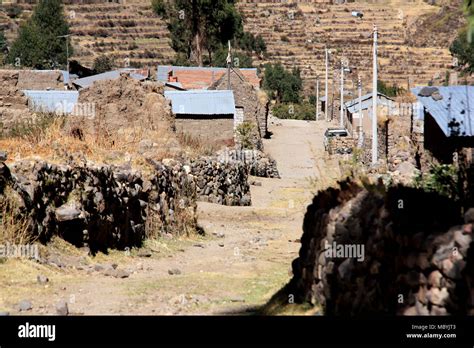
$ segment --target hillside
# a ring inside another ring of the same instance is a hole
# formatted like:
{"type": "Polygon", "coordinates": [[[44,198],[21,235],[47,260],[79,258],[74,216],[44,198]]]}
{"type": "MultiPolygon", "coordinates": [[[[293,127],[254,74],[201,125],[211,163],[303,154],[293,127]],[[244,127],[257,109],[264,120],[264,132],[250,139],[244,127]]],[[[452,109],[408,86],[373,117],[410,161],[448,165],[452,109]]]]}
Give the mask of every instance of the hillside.
{"type": "MultiPolygon", "coordinates": [[[[266,0],[262,1],[242,0],[237,4],[244,17],[245,29],[254,34],[261,34],[267,42],[268,57],[254,57],[256,65],[280,61],[289,68],[300,67],[306,83],[306,88],[314,89],[316,75],[324,76],[324,45],[332,49],[332,66],[336,64],[342,56],[347,57],[351,66],[356,68],[348,80],[348,87],[352,88],[358,73],[362,75],[364,86],[371,85],[371,76],[372,28],[374,23],[378,25],[379,33],[380,79],[403,86],[425,84],[432,80],[442,83],[448,70],[452,68],[452,59],[447,46],[463,22],[458,10],[461,0],[439,1],[432,5],[420,0],[362,1],[339,5],[327,0],[285,1],[266,0]],[[362,20],[352,16],[351,11],[361,11],[364,15],[362,20]]],[[[170,63],[175,55],[170,46],[169,33],[163,20],[153,14],[149,0],[131,0],[124,4],[92,0],[85,3],[66,3],[66,10],[70,21],[75,53],[72,58],[80,61],[83,65],[90,66],[97,55],[105,54],[113,56],[119,66],[151,66],[170,63]]],[[[17,18],[11,19],[4,13],[0,13],[0,26],[7,29],[7,37],[12,40],[20,22],[28,17],[33,5],[20,3],[16,5],[24,10],[17,18]]]]}
{"type": "MultiPolygon", "coordinates": [[[[299,66],[303,76],[314,86],[316,75],[324,76],[324,45],[333,50],[333,66],[343,56],[348,58],[350,66],[358,68],[352,76],[353,81],[360,72],[366,85],[371,83],[372,32],[373,24],[378,26],[379,36],[380,79],[406,87],[410,78],[411,85],[425,84],[432,79],[443,79],[446,71],[451,68],[452,59],[446,44],[446,40],[426,40],[430,36],[437,36],[433,33],[416,31],[416,26],[426,22],[419,21],[421,15],[425,19],[436,15],[444,9],[439,6],[433,6],[421,1],[369,1],[337,5],[330,1],[281,2],[269,1],[254,2],[245,0],[238,4],[245,17],[245,29],[253,33],[262,34],[267,43],[269,56],[265,59],[259,59],[259,63],[281,61],[288,67],[299,66]],[[363,12],[363,20],[352,16],[351,11],[363,12]],[[411,40],[412,31],[417,32],[419,40],[411,40]]],[[[442,31],[456,34],[457,27],[446,28],[452,21],[439,22],[442,31]]]]}

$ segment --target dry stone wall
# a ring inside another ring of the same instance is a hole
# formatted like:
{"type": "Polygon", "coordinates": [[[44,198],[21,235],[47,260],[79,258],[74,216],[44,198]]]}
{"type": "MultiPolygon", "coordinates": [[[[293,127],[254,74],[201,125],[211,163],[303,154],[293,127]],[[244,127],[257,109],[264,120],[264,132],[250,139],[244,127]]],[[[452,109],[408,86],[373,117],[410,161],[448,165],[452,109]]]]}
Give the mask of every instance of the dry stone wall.
{"type": "Polygon", "coordinates": [[[110,248],[122,249],[140,245],[149,232],[153,234],[183,234],[196,228],[196,202],[198,198],[215,203],[234,205],[251,205],[249,189],[247,168],[242,164],[235,163],[221,164],[212,159],[200,159],[184,165],[176,161],[164,160],[165,163],[149,160],[152,169],[146,173],[133,169],[129,165],[117,166],[104,166],[91,163],[71,166],[53,164],[35,160],[25,160],[13,163],[8,166],[3,163],[5,156],[0,156],[0,194],[4,199],[7,186],[10,196],[18,202],[22,215],[29,219],[30,232],[44,242],[49,241],[53,235],[58,235],[77,246],[88,246],[93,252],[110,248]]]}
{"type": "Polygon", "coordinates": [[[474,314],[474,253],[472,233],[474,210],[468,210],[463,220],[460,207],[456,203],[445,197],[402,186],[385,189],[384,185],[362,187],[349,182],[343,182],[340,189],[332,189],[319,193],[308,208],[303,225],[304,231],[299,257],[293,263],[294,277],[288,286],[289,292],[294,294],[299,302],[321,303],[327,315],[438,315],[455,314],[459,315],[474,314]]]}

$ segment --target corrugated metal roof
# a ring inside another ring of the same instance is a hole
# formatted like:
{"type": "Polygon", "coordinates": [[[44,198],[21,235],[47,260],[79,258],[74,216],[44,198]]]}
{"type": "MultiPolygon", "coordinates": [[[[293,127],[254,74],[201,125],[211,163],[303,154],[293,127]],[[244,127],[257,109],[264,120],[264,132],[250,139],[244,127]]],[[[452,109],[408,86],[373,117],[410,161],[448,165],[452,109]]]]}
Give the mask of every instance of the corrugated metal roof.
{"type": "MultiPolygon", "coordinates": [[[[354,113],[359,111],[359,98],[357,98],[345,103],[345,107],[350,113],[354,113]]],[[[362,110],[366,110],[373,107],[372,93],[362,96],[362,110]]],[[[384,95],[379,93],[378,98],[378,105],[381,106],[385,106],[389,107],[391,102],[392,101],[394,101],[388,97],[384,95]]]]}
{"type": "Polygon", "coordinates": [[[432,96],[420,96],[419,94],[423,87],[416,87],[411,90],[425,109],[436,121],[441,130],[448,136],[454,135],[459,136],[474,136],[474,86],[450,86],[448,87],[436,87],[443,99],[439,100],[435,100],[432,96]],[[451,121],[459,122],[459,132],[457,129],[449,126],[451,121]]]}
{"type": "Polygon", "coordinates": [[[165,91],[165,97],[172,102],[172,110],[174,114],[208,115],[224,115],[235,114],[235,101],[233,91],[223,90],[193,90],[189,91],[165,91]]]}
{"type": "MultiPolygon", "coordinates": [[[[120,69],[99,74],[83,78],[74,80],[73,83],[78,86],[82,88],[86,88],[92,85],[95,81],[111,80],[118,79],[122,72],[129,72],[135,69],[120,69]]],[[[140,74],[135,73],[131,72],[129,76],[139,81],[147,79],[146,77],[140,74]]]]}
{"type": "MultiPolygon", "coordinates": [[[[345,103],[344,104],[346,108],[350,108],[352,106],[359,104],[359,98],[357,97],[345,103]]],[[[378,99],[383,102],[386,103],[386,100],[390,100],[394,101],[391,98],[381,93],[378,93],[378,99]]],[[[372,97],[373,93],[368,93],[368,94],[361,96],[362,102],[363,102],[366,100],[372,100],[372,97]]]]}
{"type": "Polygon", "coordinates": [[[24,90],[23,92],[28,99],[30,109],[35,111],[48,112],[61,112],[69,114],[73,112],[75,106],[78,101],[79,93],[78,91],[55,91],[33,90],[24,90]]]}

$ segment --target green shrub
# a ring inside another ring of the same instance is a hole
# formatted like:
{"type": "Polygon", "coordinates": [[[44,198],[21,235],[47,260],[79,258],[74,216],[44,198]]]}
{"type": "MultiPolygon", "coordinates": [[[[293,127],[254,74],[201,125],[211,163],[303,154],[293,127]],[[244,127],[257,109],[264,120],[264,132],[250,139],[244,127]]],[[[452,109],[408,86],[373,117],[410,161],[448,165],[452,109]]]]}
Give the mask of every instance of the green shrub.
{"type": "Polygon", "coordinates": [[[418,176],[415,180],[415,186],[429,192],[435,192],[453,199],[460,199],[458,169],[455,165],[437,164],[436,165],[432,165],[428,173],[423,175],[418,176]]]}
{"type": "Polygon", "coordinates": [[[284,103],[280,103],[274,106],[273,111],[273,115],[278,118],[283,119],[308,120],[315,120],[316,110],[315,105],[306,101],[300,104],[284,103]]]}

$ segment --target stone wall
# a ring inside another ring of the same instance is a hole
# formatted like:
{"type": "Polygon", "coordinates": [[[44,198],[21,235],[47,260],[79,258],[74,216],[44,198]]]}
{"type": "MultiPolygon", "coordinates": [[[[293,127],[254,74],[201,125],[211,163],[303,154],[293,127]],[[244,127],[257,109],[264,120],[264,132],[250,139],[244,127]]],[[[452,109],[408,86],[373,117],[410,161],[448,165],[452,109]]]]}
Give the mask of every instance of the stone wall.
{"type": "Polygon", "coordinates": [[[247,206],[251,204],[250,187],[248,181],[248,169],[244,163],[236,162],[223,162],[217,161],[213,158],[209,157],[192,162],[191,167],[191,171],[196,179],[196,184],[197,196],[200,201],[235,206],[247,206]]]}
{"type": "Polygon", "coordinates": [[[318,303],[323,306],[327,315],[415,315],[474,314],[474,253],[472,233],[474,210],[469,210],[463,220],[460,207],[449,199],[438,195],[400,186],[387,189],[382,185],[363,188],[352,183],[343,182],[340,189],[332,189],[319,193],[308,208],[303,225],[304,233],[301,241],[302,245],[299,256],[293,263],[294,276],[286,290],[300,302],[318,303]]]}
{"type": "Polygon", "coordinates": [[[140,246],[146,235],[159,233],[185,234],[196,229],[196,202],[198,198],[215,203],[234,205],[251,205],[248,178],[248,170],[243,164],[235,163],[221,164],[212,159],[200,159],[184,165],[175,161],[167,160],[162,163],[150,160],[146,173],[133,169],[129,165],[117,166],[104,166],[91,163],[72,166],[53,164],[35,160],[25,160],[13,163],[7,167],[4,163],[0,163],[0,198],[5,198],[5,187],[10,187],[8,199],[13,199],[18,202],[22,215],[29,219],[30,232],[46,243],[53,235],[58,235],[77,246],[89,246],[93,252],[110,248],[124,249],[125,247],[140,246]]]}
{"type": "Polygon", "coordinates": [[[276,160],[275,160],[263,152],[258,150],[243,150],[231,149],[233,150],[225,149],[227,150],[220,151],[217,156],[217,160],[224,163],[233,162],[238,162],[244,164],[248,169],[249,174],[257,177],[274,178],[280,178],[276,160]]]}

